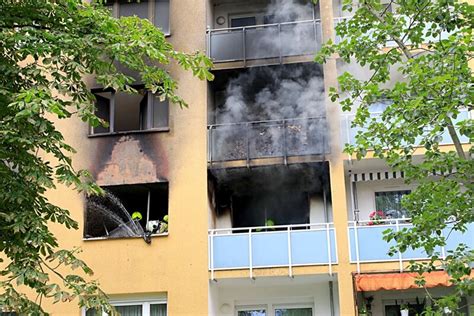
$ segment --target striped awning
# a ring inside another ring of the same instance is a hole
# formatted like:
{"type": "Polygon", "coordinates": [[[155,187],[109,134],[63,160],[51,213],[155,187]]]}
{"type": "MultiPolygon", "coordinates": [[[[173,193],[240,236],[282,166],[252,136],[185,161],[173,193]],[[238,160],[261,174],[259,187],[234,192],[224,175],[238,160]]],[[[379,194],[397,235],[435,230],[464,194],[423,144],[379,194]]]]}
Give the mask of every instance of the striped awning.
{"type": "Polygon", "coordinates": [[[402,171],[389,171],[385,170],[383,171],[373,171],[367,172],[353,173],[349,176],[351,176],[351,181],[354,182],[372,181],[381,180],[397,179],[404,178],[404,172],[402,171]]]}
{"type": "MultiPolygon", "coordinates": [[[[383,170],[381,171],[372,171],[352,173],[350,175],[352,183],[353,182],[375,181],[379,180],[400,179],[404,178],[404,171],[393,171],[383,170]]],[[[457,171],[456,170],[452,170],[447,172],[442,172],[432,171],[430,176],[436,176],[449,175],[457,171]]]]}

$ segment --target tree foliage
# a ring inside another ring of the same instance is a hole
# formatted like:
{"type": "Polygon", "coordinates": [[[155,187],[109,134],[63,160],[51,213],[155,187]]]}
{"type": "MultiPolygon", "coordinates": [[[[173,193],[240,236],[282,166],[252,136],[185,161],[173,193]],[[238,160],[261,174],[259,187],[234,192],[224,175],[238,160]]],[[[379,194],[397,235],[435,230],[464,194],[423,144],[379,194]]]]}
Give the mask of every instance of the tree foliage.
{"type": "Polygon", "coordinates": [[[89,281],[93,271],[77,257],[78,249],[67,250],[59,248],[57,239],[48,228],[49,223],[58,223],[69,229],[78,229],[78,224],[67,210],[50,203],[46,196],[47,191],[54,190],[58,183],[89,193],[100,193],[100,188],[95,185],[86,170],[75,170],[71,158],[75,151],[65,141],[60,131],[55,128],[54,120],[76,117],[94,126],[105,123],[94,115],[94,98],[83,80],[85,75],[94,75],[100,85],[118,91],[137,92],[130,86],[135,80],[117,70],[117,64],[139,73],[145,88],[182,107],[187,105],[176,93],[177,83],[165,69],[164,65],[175,62],[201,79],[211,79],[210,62],[201,52],[188,54],[174,50],[161,31],[148,21],[133,17],[115,19],[98,3],[87,4],[79,0],[0,0],[0,74],[0,201],[0,306],[20,314],[37,315],[45,314],[41,304],[45,298],[56,302],[77,300],[80,306],[109,308],[106,297],[95,281],[89,281]]]}
{"type": "Polygon", "coordinates": [[[325,45],[316,60],[323,63],[329,57],[338,56],[345,64],[356,63],[370,74],[368,79],[360,78],[354,73],[345,72],[338,78],[339,86],[331,89],[330,96],[333,101],[339,99],[344,111],[355,111],[355,117],[351,127],[359,128],[355,144],[346,144],[345,151],[360,159],[370,152],[377,158],[384,159],[391,168],[403,171],[407,182],[417,183],[417,188],[403,199],[403,205],[412,218],[413,228],[398,232],[386,232],[386,240],[396,239],[398,246],[391,251],[424,248],[432,260],[424,264],[412,262],[412,269],[420,272],[443,268],[447,271],[456,287],[456,295],[436,301],[437,307],[454,309],[462,296],[474,293],[474,282],[469,276],[474,259],[473,250],[461,245],[454,251],[443,255],[438,249],[446,245],[449,235],[443,236],[443,229],[464,232],[474,220],[473,195],[473,120],[461,115],[463,111],[473,111],[473,77],[469,63],[473,57],[473,36],[474,7],[466,2],[455,0],[394,0],[390,2],[391,10],[379,0],[363,0],[359,1],[343,0],[343,9],[352,13],[352,17],[338,24],[336,30],[340,40],[337,44],[330,42],[325,45]],[[388,104],[380,115],[370,114],[371,105],[382,100],[389,100],[388,104]],[[452,143],[454,150],[446,150],[442,143],[447,141],[452,143]],[[463,145],[462,139],[469,140],[463,145]],[[416,158],[423,154],[423,159],[416,158]]]}

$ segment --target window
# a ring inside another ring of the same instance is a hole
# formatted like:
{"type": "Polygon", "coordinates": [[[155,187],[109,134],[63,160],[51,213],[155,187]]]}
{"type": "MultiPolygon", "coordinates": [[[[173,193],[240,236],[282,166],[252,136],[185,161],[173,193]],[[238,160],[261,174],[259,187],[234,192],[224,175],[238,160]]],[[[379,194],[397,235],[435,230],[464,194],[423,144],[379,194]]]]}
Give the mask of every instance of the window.
{"type": "Polygon", "coordinates": [[[232,28],[236,27],[240,27],[251,26],[256,25],[256,18],[255,16],[251,16],[249,17],[239,17],[231,18],[231,26],[232,28]]]}
{"type": "Polygon", "coordinates": [[[100,126],[92,128],[92,134],[98,134],[148,130],[153,129],[167,129],[169,121],[169,104],[168,99],[162,102],[154,95],[150,92],[139,86],[134,86],[138,90],[138,94],[131,94],[123,92],[106,91],[102,89],[94,89],[93,92],[96,98],[96,115],[100,118],[106,121],[109,125],[108,127],[100,126]]]}
{"type": "MultiPolygon", "coordinates": [[[[155,301],[151,301],[149,302],[134,302],[126,303],[128,302],[120,303],[111,303],[122,316],[167,316],[167,305],[165,302],[155,301]]],[[[98,312],[95,310],[90,309],[85,312],[85,316],[107,316],[107,313],[98,312]]]]}
{"type": "Polygon", "coordinates": [[[143,19],[150,19],[154,25],[162,30],[164,34],[169,35],[170,33],[170,20],[169,16],[170,4],[170,0],[157,0],[153,1],[143,0],[138,1],[136,0],[110,0],[105,4],[111,7],[116,6],[117,17],[136,16],[143,19]]]}
{"type": "Polygon", "coordinates": [[[101,196],[88,196],[87,201],[84,237],[89,238],[105,237],[109,238],[145,236],[145,234],[167,233],[168,229],[168,182],[143,184],[108,186],[104,186],[105,195],[101,196]]]}
{"type": "Polygon", "coordinates": [[[312,308],[308,307],[304,307],[306,308],[279,308],[275,309],[275,316],[312,316],[312,308]]]}
{"type": "Polygon", "coordinates": [[[247,307],[241,307],[237,308],[237,316],[265,316],[267,315],[265,307],[255,306],[249,307],[251,306],[247,307]]]}
{"type": "Polygon", "coordinates": [[[410,193],[409,189],[402,191],[397,191],[375,192],[375,200],[376,210],[380,210],[384,212],[387,218],[403,218],[408,217],[406,210],[402,209],[401,201],[403,196],[410,193]]]}

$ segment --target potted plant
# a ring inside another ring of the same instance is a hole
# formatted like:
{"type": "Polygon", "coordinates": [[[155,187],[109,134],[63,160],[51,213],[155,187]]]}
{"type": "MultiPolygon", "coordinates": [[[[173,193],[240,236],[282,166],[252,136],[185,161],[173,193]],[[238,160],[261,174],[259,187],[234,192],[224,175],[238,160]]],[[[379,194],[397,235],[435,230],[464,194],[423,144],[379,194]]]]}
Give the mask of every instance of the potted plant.
{"type": "Polygon", "coordinates": [[[408,316],[409,314],[409,305],[406,303],[402,303],[400,307],[400,312],[401,316],[408,316]]]}
{"type": "Polygon", "coordinates": [[[378,211],[374,211],[371,213],[369,215],[370,223],[369,221],[368,225],[378,225],[383,224],[383,220],[386,219],[385,213],[381,210],[376,210],[378,211]]]}

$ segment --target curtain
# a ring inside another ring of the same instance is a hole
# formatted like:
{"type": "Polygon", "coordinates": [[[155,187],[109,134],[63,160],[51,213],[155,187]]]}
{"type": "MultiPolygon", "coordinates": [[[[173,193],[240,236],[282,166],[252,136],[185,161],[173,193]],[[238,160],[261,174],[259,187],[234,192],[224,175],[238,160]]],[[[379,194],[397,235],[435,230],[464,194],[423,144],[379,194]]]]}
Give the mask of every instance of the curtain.
{"type": "Polygon", "coordinates": [[[150,316],[166,316],[167,314],[167,305],[165,304],[153,304],[151,305],[150,306],[150,316]]]}
{"type": "Polygon", "coordinates": [[[115,306],[116,310],[123,316],[141,316],[142,314],[142,305],[132,305],[130,306],[115,306]]]}

